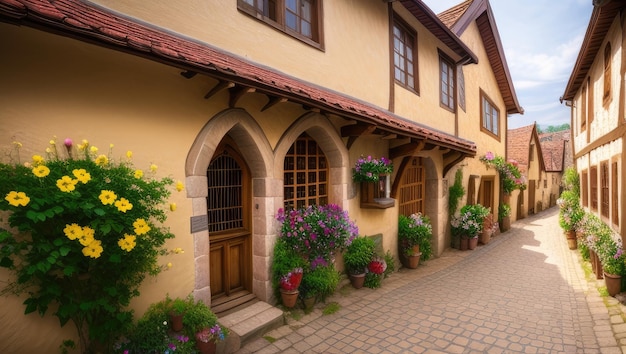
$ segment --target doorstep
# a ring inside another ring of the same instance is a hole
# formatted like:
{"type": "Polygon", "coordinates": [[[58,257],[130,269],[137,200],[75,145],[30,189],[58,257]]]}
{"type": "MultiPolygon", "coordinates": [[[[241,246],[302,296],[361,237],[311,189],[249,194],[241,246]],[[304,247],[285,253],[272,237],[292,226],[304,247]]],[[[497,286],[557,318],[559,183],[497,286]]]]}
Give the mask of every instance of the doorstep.
{"type": "Polygon", "coordinates": [[[283,325],[284,323],[283,311],[262,301],[257,302],[238,311],[219,318],[219,322],[230,330],[231,333],[223,343],[226,348],[218,348],[220,353],[231,353],[237,351],[248,342],[257,338],[265,333],[283,325]]]}

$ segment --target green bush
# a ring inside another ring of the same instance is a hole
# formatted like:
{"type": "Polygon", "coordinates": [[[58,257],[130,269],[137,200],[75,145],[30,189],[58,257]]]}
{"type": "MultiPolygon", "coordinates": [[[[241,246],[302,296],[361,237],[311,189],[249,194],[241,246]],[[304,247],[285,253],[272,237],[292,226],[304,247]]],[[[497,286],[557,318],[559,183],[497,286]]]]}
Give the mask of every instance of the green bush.
{"type": "Polygon", "coordinates": [[[346,270],[349,275],[364,274],[367,266],[374,256],[376,246],[374,241],[370,238],[366,236],[355,238],[349,246],[343,256],[346,270]]]}
{"type": "MultiPolygon", "coordinates": [[[[44,157],[35,154],[30,162],[20,161],[19,151],[21,144],[15,143],[16,150],[10,163],[0,163],[0,210],[10,211],[8,221],[13,230],[0,233],[0,266],[10,269],[15,275],[5,290],[18,292],[28,289],[25,314],[37,311],[42,317],[52,307],[62,326],[71,320],[77,328],[81,350],[106,350],[116,338],[127,331],[132,321],[132,311],[127,308],[132,298],[139,296],[139,287],[147,275],[156,275],[163,269],[158,263],[159,256],[169,253],[164,247],[166,240],[175,237],[162,223],[166,220],[166,204],[174,181],[170,178],[157,179],[155,175],[157,167],[153,165],[145,172],[133,166],[130,151],[126,153],[126,158],[113,158],[112,145],[108,155],[101,154],[85,140],[76,148],[70,139],[66,139],[62,151],[58,151],[56,141],[52,139],[44,157]]],[[[182,190],[182,183],[178,182],[175,189],[182,190]]]]}
{"type": "Polygon", "coordinates": [[[314,296],[320,301],[325,301],[327,297],[334,293],[338,285],[340,278],[340,274],[335,269],[332,264],[327,266],[318,266],[314,269],[305,271],[300,286],[300,296],[302,299],[314,296]]]}

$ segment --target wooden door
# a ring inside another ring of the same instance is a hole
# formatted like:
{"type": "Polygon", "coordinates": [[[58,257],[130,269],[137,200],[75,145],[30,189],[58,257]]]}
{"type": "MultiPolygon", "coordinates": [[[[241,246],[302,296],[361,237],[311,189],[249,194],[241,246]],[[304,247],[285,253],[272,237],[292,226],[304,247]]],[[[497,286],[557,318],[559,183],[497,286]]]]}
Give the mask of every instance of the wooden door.
{"type": "Polygon", "coordinates": [[[536,180],[529,180],[528,183],[528,215],[532,215],[535,214],[535,204],[536,184],[536,180]]]}
{"type": "Polygon", "coordinates": [[[404,170],[399,188],[399,214],[408,216],[414,213],[424,212],[425,192],[425,171],[422,158],[420,157],[413,157],[404,170]]]}
{"type": "Polygon", "coordinates": [[[244,161],[237,152],[233,145],[224,144],[217,149],[214,158],[208,167],[207,174],[208,189],[207,204],[209,223],[210,261],[210,281],[212,301],[212,307],[218,307],[222,310],[239,305],[242,298],[247,298],[251,296],[252,286],[252,262],[250,209],[251,199],[250,187],[251,181],[248,169],[244,161]]]}

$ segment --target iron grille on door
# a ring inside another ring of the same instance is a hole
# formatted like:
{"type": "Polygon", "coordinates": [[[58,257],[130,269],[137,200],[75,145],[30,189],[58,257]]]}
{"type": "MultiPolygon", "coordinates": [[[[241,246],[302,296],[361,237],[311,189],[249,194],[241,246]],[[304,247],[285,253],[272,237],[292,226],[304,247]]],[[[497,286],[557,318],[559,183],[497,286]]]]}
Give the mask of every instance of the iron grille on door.
{"type": "Polygon", "coordinates": [[[399,200],[400,214],[408,216],[414,213],[424,212],[425,184],[425,171],[423,165],[422,157],[415,157],[410,161],[409,165],[405,170],[402,177],[402,183],[399,190],[400,196],[399,200]]]}
{"type": "Polygon", "coordinates": [[[244,226],[243,221],[242,170],[236,160],[225,152],[210,163],[207,171],[208,187],[208,193],[207,200],[209,224],[209,233],[214,232],[223,231],[241,228],[244,226]]]}
{"type": "Polygon", "coordinates": [[[313,205],[324,205],[328,204],[328,167],[326,157],[319,147],[315,140],[310,137],[306,134],[302,134],[294,143],[290,148],[285,157],[284,164],[284,206],[285,210],[295,209],[313,205]]]}

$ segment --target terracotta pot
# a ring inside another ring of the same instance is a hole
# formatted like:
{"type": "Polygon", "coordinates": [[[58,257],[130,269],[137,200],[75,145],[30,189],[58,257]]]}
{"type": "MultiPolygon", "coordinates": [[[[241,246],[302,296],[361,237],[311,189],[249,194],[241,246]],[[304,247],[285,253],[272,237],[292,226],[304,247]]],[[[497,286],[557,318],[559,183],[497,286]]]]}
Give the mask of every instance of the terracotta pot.
{"type": "Polygon", "coordinates": [[[480,243],[482,243],[484,245],[488,244],[490,242],[491,234],[491,230],[483,230],[480,239],[480,243]]]}
{"type": "Polygon", "coordinates": [[[469,247],[469,238],[466,236],[461,236],[460,239],[460,250],[463,251],[467,250],[469,247]]]}
{"type": "Polygon", "coordinates": [[[299,292],[298,290],[290,291],[286,291],[282,289],[280,290],[281,294],[281,297],[283,305],[288,308],[293,308],[296,304],[299,292]]]}
{"type": "MultiPolygon", "coordinates": [[[[317,299],[315,296],[311,296],[303,299],[303,304],[305,311],[309,312],[310,311],[312,310],[315,305],[316,301],[317,303],[317,299]]],[[[364,275],[363,278],[364,280],[364,275]]]]}
{"type": "Polygon", "coordinates": [[[605,284],[607,288],[607,292],[608,292],[610,296],[614,296],[621,292],[621,275],[610,274],[605,272],[604,275],[605,284]]]}
{"type": "Polygon", "coordinates": [[[183,324],[182,319],[183,321],[183,315],[181,314],[177,314],[171,313],[169,314],[171,329],[175,332],[180,332],[183,328],[183,324]]]}
{"type": "Polygon", "coordinates": [[[590,249],[589,252],[590,257],[590,261],[592,268],[592,270],[596,277],[596,279],[602,279],[603,277],[603,273],[602,266],[600,260],[597,255],[597,254],[594,250],[590,249]]]}
{"type": "Polygon", "coordinates": [[[203,342],[199,340],[196,340],[196,349],[202,354],[215,354],[216,352],[216,343],[212,341],[207,342],[203,342]]]}
{"type": "Polygon", "coordinates": [[[421,253],[418,253],[411,256],[404,256],[404,264],[407,268],[411,269],[415,269],[418,267],[421,255],[421,253]]]}
{"type": "Polygon", "coordinates": [[[504,232],[509,230],[511,226],[510,216],[507,216],[502,218],[502,222],[500,224],[500,228],[501,232],[504,232]]]}
{"type": "Polygon", "coordinates": [[[365,273],[361,273],[363,274],[350,275],[350,279],[351,283],[354,288],[359,289],[363,287],[364,285],[365,277],[365,273]]]}
{"type": "Polygon", "coordinates": [[[474,250],[477,247],[478,243],[478,237],[471,237],[473,238],[469,238],[468,243],[468,247],[470,250],[474,250]]]}
{"type": "Polygon", "coordinates": [[[577,249],[577,240],[576,233],[574,230],[570,230],[566,232],[566,237],[568,244],[568,246],[570,250],[574,250],[577,249]]]}

